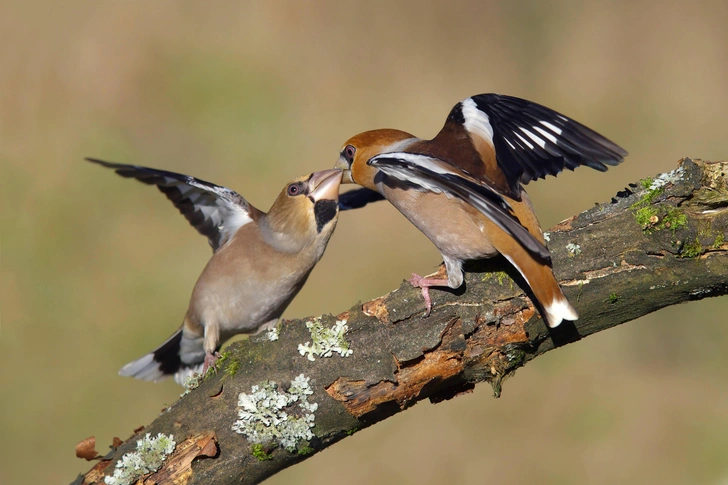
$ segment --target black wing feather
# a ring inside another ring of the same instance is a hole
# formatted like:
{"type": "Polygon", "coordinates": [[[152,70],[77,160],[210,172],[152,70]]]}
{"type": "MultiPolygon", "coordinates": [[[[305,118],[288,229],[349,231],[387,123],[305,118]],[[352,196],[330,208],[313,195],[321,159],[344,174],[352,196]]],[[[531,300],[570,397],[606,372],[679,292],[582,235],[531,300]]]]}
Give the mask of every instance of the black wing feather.
{"type": "Polygon", "coordinates": [[[252,221],[252,211],[257,210],[236,192],[227,188],[182,174],[138,166],[114,163],[86,157],[86,160],[115,170],[122,177],[135,179],[146,184],[155,185],[166,196],[197,231],[208,239],[210,246],[216,251],[243,225],[252,221]]]}
{"type": "Polygon", "coordinates": [[[417,186],[424,191],[442,192],[450,196],[459,198],[474,207],[495,223],[500,228],[509,234],[533,255],[543,262],[550,263],[551,259],[548,249],[525,228],[514,215],[510,206],[505,199],[488,186],[477,183],[455,173],[436,172],[425,167],[422,162],[427,160],[446,163],[425,155],[405,153],[389,153],[373,157],[367,163],[376,167],[386,174],[413,186],[417,186]]]}
{"type": "Polygon", "coordinates": [[[339,195],[339,210],[343,211],[361,208],[370,203],[384,200],[384,197],[376,191],[366,188],[361,188],[359,189],[352,190],[339,195]]]}
{"type": "Polygon", "coordinates": [[[499,167],[504,171],[509,181],[510,189],[517,194],[520,190],[517,183],[527,183],[532,180],[560,173],[564,168],[572,170],[578,166],[585,165],[600,171],[606,171],[608,165],[614,166],[622,162],[627,154],[625,150],[593,130],[551,109],[533,102],[511,96],[492,94],[480,94],[471,98],[479,110],[486,114],[493,131],[493,142],[499,167]],[[539,139],[540,143],[533,140],[522,130],[526,130],[539,139]],[[530,147],[520,139],[519,135],[531,145],[530,147]]]}

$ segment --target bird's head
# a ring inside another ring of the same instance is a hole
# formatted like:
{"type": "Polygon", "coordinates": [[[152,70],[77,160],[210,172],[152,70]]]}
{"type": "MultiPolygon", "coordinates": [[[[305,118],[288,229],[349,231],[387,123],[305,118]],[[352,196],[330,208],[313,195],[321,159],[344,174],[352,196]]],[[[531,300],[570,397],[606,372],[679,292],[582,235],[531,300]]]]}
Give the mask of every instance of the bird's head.
{"type": "Polygon", "coordinates": [[[336,169],[321,171],[296,179],[285,186],[265,217],[265,230],[279,248],[288,251],[298,251],[313,243],[322,242],[321,255],[336,225],[338,217],[338,195],[343,171],[336,169]]]}
{"type": "Polygon", "coordinates": [[[403,150],[406,142],[416,138],[412,135],[399,130],[391,129],[380,129],[361,133],[347,140],[341,149],[339,158],[334,167],[343,170],[343,178],[342,183],[356,183],[364,187],[375,190],[374,178],[377,172],[375,168],[367,165],[367,161],[379,154],[403,150]]]}

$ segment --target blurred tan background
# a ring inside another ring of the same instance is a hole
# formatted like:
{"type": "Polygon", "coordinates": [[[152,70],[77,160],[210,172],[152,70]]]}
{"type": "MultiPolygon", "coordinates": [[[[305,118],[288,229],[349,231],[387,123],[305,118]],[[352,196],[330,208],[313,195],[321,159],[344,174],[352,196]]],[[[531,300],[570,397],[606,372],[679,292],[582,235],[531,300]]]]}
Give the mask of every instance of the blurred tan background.
{"type": "MultiPolygon", "coordinates": [[[[103,453],[113,436],[128,437],[133,429],[154,419],[182,390],[171,382],[155,385],[117,376],[118,368],[160,344],[180,323],[193,285],[211,250],[159,192],[82,161],[84,155],[178,171],[232,187],[261,209],[267,209],[283,185],[295,176],[332,166],[343,141],[364,129],[396,127],[426,138],[435,135],[455,102],[481,92],[507,93],[535,100],[573,116],[631,151],[625,164],[604,174],[584,169],[528,186],[544,228],[610,197],[628,183],[673,168],[682,156],[717,160],[728,157],[728,6],[727,2],[425,1],[311,2],[69,1],[0,2],[0,202],[1,269],[0,483],[67,483],[91,465],[74,457],[75,442],[94,434],[103,453]]],[[[437,406],[425,403],[358,434],[272,479],[268,483],[401,483],[720,484],[728,482],[728,299],[722,298],[670,308],[537,359],[505,384],[502,399],[493,400],[489,386],[437,406]]],[[[343,214],[325,257],[285,316],[294,317],[339,311],[392,290],[412,272],[426,273],[440,262],[437,250],[390,206],[382,204],[360,212],[343,214]]]]}

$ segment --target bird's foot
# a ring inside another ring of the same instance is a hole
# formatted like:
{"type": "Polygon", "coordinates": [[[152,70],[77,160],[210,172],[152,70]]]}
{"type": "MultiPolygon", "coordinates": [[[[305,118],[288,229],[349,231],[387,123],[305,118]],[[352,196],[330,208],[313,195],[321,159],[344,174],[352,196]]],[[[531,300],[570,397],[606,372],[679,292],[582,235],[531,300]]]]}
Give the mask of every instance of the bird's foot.
{"type": "Polygon", "coordinates": [[[423,277],[414,273],[408,281],[413,287],[420,288],[422,296],[425,302],[426,310],[424,316],[425,318],[430,315],[432,308],[432,303],[429,292],[429,288],[432,286],[447,286],[447,279],[433,278],[423,277]]]}
{"type": "Polygon", "coordinates": [[[204,363],[202,371],[202,375],[205,376],[210,368],[215,369],[215,362],[220,358],[220,353],[218,352],[211,353],[207,352],[205,356],[204,363]]]}

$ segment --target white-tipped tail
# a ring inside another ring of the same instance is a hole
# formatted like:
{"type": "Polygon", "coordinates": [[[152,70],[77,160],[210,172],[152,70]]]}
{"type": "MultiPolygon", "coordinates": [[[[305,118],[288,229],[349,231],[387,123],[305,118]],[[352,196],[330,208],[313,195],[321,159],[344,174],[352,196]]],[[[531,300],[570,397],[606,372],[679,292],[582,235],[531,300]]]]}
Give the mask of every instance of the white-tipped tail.
{"type": "Polygon", "coordinates": [[[201,372],[205,352],[202,345],[203,339],[198,337],[188,338],[181,328],[155,350],[134,361],[127,364],[119,370],[119,375],[132,377],[143,380],[156,382],[173,375],[176,381],[183,385],[187,376],[195,372],[201,372]]]}
{"type": "Polygon", "coordinates": [[[551,304],[545,306],[544,310],[546,314],[546,322],[548,326],[552,328],[556,327],[564,320],[573,321],[578,320],[578,314],[565,297],[562,299],[558,299],[551,302],[551,304]]]}
{"type": "Polygon", "coordinates": [[[195,374],[201,375],[204,363],[199,364],[194,366],[188,367],[183,367],[178,371],[174,374],[174,381],[178,384],[184,387],[186,383],[187,378],[195,374]]]}
{"type": "Polygon", "coordinates": [[[123,366],[119,371],[119,376],[128,376],[143,380],[156,382],[168,376],[160,369],[160,363],[154,360],[154,353],[150,353],[138,359],[123,366]]]}

